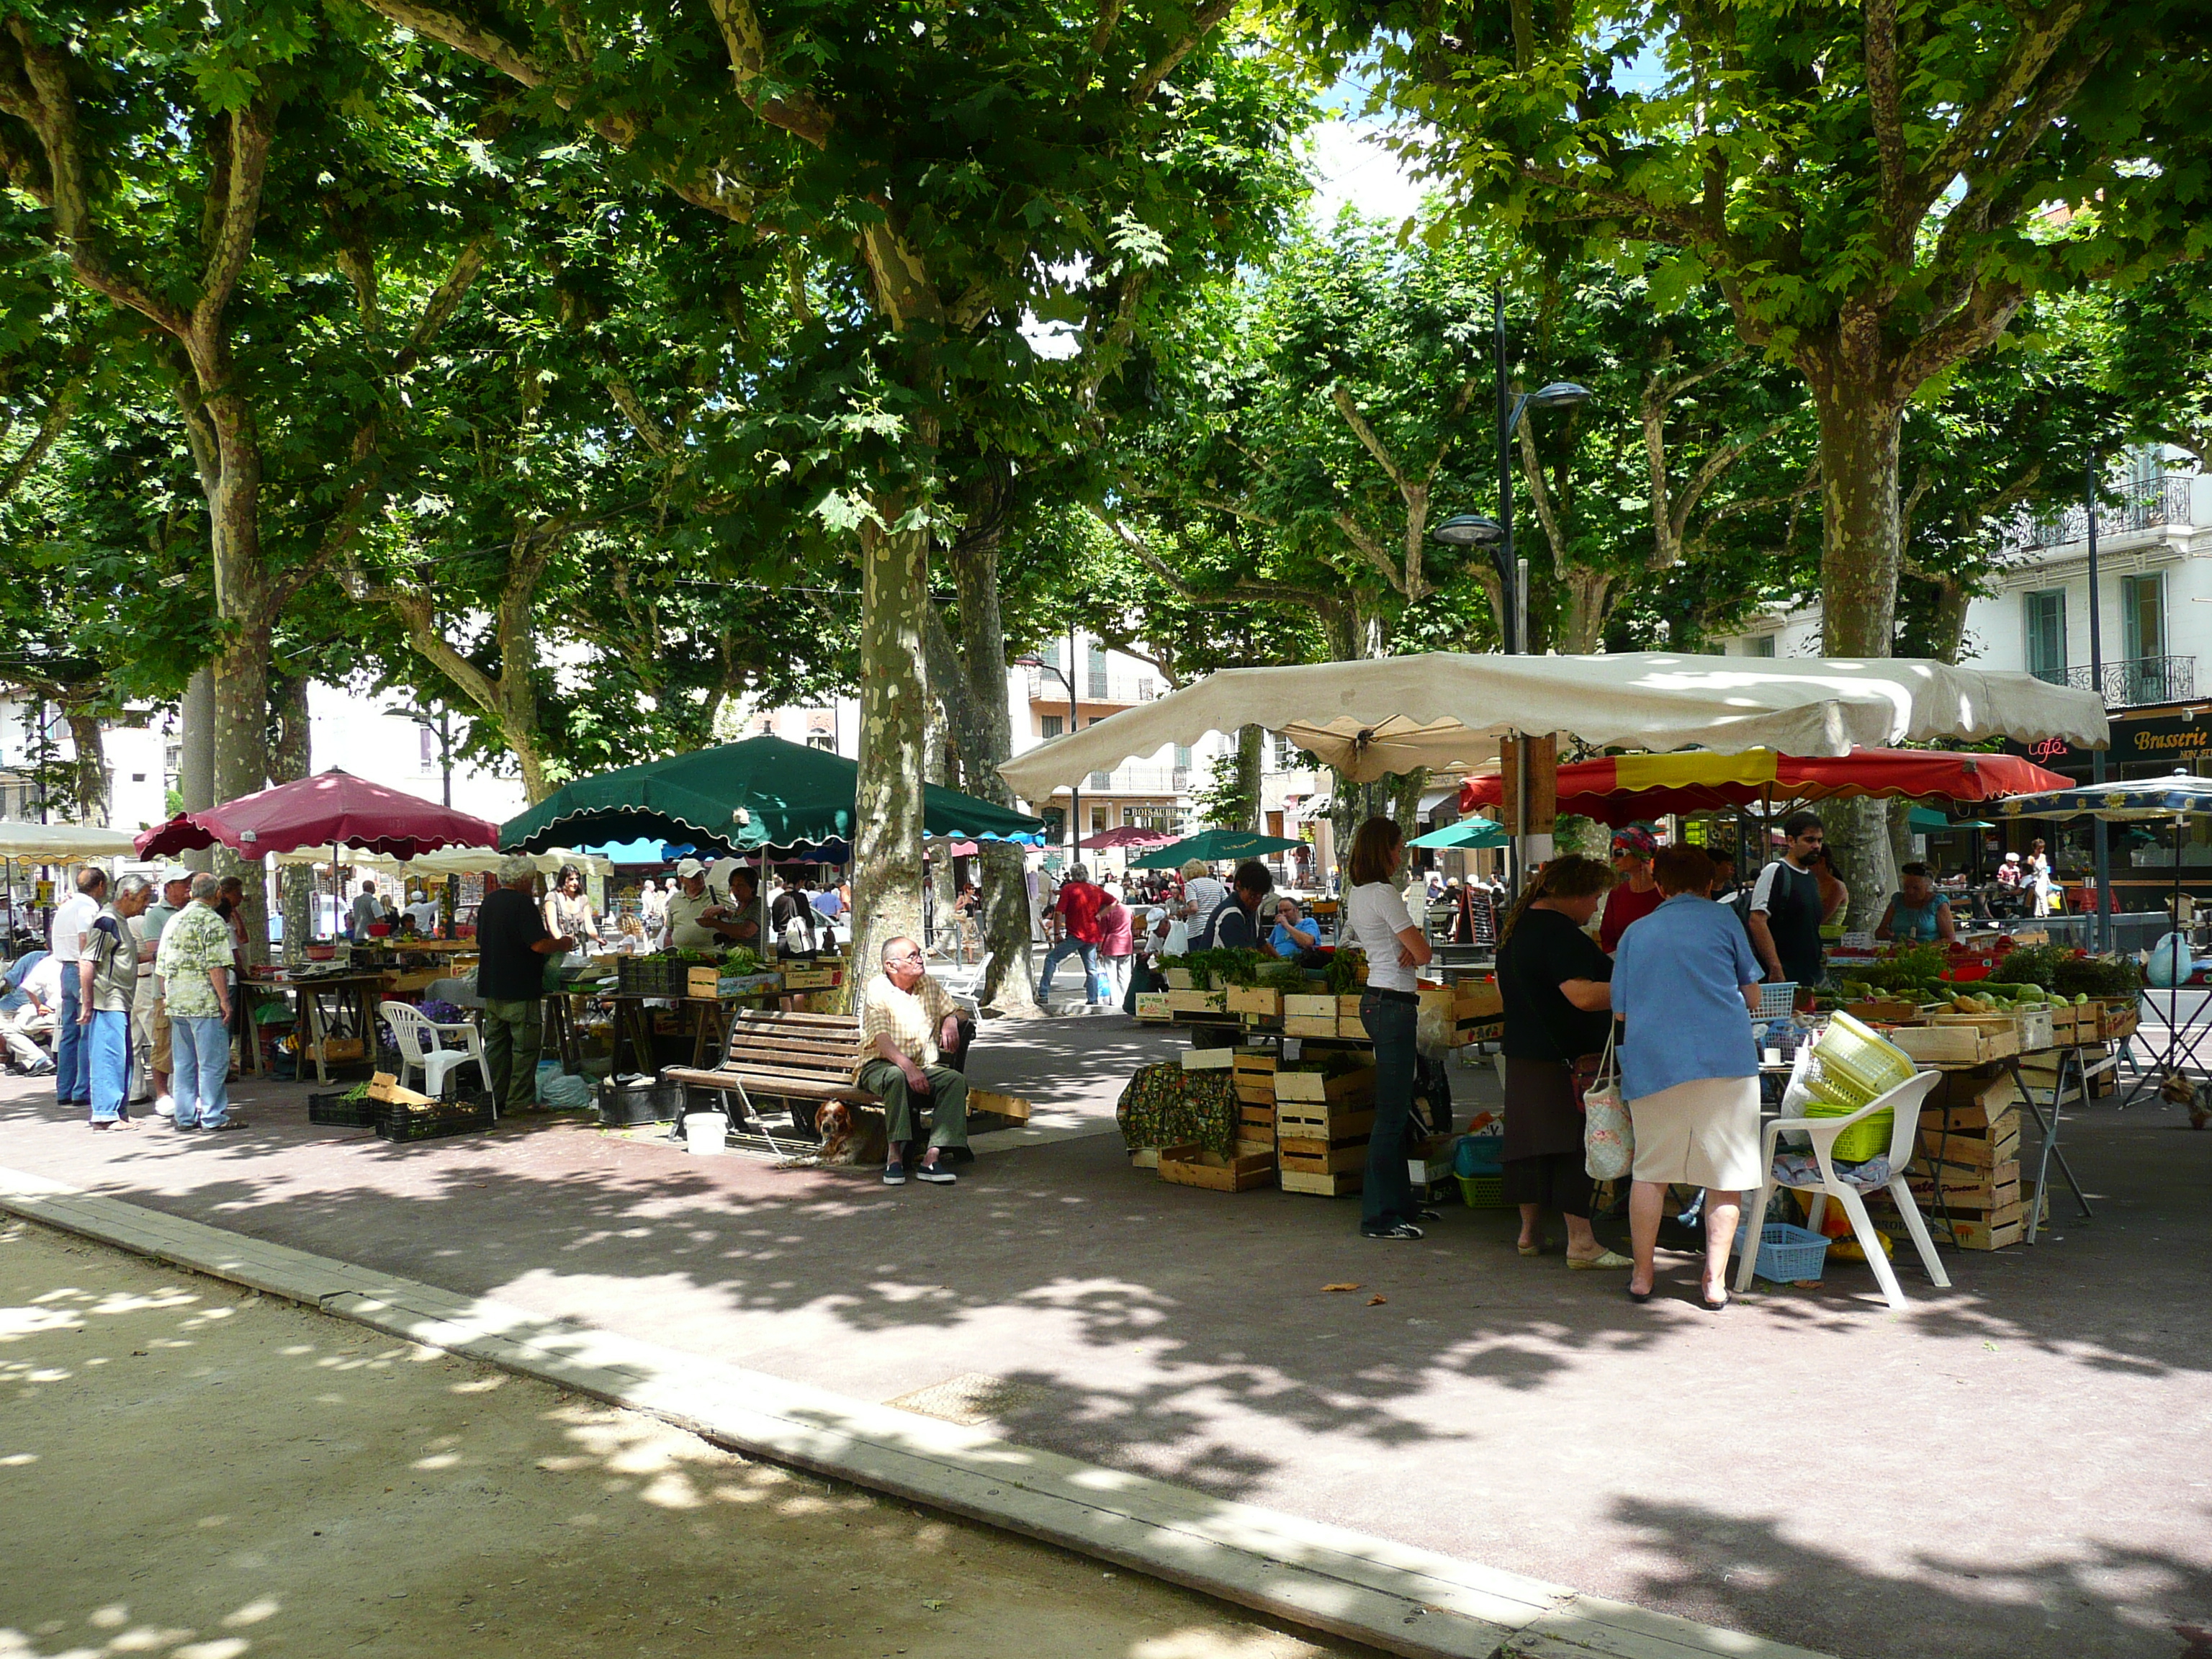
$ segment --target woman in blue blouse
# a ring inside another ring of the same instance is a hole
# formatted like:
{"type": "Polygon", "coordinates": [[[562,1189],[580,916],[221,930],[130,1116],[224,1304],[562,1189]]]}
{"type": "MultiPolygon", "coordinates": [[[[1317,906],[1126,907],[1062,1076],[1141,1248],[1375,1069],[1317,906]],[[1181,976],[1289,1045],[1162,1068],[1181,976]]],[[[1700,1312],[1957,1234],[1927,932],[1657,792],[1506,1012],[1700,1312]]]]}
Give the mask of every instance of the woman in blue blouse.
{"type": "Polygon", "coordinates": [[[1613,1011],[1626,1021],[1620,1051],[1622,1088],[1634,1128],[1635,1150],[1630,1213],[1633,1265],[1627,1294],[1640,1304],[1652,1296],[1657,1233],[1668,1184],[1686,1183],[1705,1188],[1703,1305],[1717,1310],[1727,1303],[1726,1269],[1738,1223],[1740,1194],[1759,1187],[1758,1059],[1749,1015],[1758,1000],[1761,969],[1744,928],[1730,908],[1712,902],[1713,866],[1702,848],[1680,845],[1660,853],[1654,869],[1662,901],[1656,910],[1631,925],[1622,937],[1612,982],[1613,1011]]]}

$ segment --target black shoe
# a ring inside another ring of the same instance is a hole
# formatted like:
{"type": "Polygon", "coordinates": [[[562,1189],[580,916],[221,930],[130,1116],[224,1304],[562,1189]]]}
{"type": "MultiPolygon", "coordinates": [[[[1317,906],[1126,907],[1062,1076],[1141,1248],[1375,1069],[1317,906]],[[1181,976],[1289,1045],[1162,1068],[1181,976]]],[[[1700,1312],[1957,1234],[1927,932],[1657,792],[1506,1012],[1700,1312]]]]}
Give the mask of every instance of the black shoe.
{"type": "Polygon", "coordinates": [[[1427,1223],[1438,1221],[1443,1218],[1441,1212],[1434,1208],[1424,1206],[1415,1209],[1411,1218],[1417,1222],[1427,1223]]]}
{"type": "Polygon", "coordinates": [[[1649,1304],[1656,1291],[1656,1286],[1655,1291],[1638,1292],[1632,1289],[1626,1289],[1626,1294],[1632,1302],[1639,1304],[1649,1304]]]}
{"type": "Polygon", "coordinates": [[[244,1129],[249,1127],[246,1121],[234,1117],[228,1117],[223,1121],[215,1124],[201,1123],[199,1128],[202,1133],[221,1133],[244,1129]]]}
{"type": "Polygon", "coordinates": [[[1401,1221],[1386,1229],[1372,1230],[1362,1228],[1363,1237],[1373,1239],[1395,1240],[1420,1240],[1425,1237],[1424,1230],[1408,1222],[1401,1221]]]}

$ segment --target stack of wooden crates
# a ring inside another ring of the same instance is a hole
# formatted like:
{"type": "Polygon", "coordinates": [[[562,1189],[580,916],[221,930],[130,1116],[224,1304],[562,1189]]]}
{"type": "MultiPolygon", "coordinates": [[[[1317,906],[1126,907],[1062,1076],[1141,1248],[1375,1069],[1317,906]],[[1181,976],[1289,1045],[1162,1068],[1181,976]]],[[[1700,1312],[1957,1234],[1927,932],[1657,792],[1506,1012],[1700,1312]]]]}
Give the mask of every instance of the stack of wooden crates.
{"type": "Polygon", "coordinates": [[[2021,1104],[2017,1088],[2008,1071],[1992,1067],[1948,1073],[1922,1113],[1917,1157],[1906,1173],[1917,1206],[1936,1239],[1964,1249],[1992,1250],[2020,1242],[2034,1185],[2022,1181],[2021,1104]]]}
{"type": "Polygon", "coordinates": [[[1282,1190],[1334,1197],[1358,1192],[1362,1186],[1375,1110],[1375,1070],[1370,1065],[1330,1077],[1316,1071],[1278,1069],[1273,1077],[1276,1147],[1282,1190]]]}

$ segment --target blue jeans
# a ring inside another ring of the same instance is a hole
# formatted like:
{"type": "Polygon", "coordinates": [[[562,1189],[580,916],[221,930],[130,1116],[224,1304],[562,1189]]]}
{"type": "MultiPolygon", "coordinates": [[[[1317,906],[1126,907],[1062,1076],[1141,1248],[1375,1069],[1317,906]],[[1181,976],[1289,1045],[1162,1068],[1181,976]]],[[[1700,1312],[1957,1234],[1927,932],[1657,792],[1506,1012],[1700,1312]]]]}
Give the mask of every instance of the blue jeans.
{"type": "Polygon", "coordinates": [[[1408,1176],[1407,1132],[1416,1066],[1417,1004],[1382,997],[1370,989],[1361,996],[1361,1020],[1374,1046],[1376,1060],[1376,1109],[1362,1191],[1362,1231],[1375,1231],[1416,1219],[1418,1207],[1408,1176]]]}
{"type": "Polygon", "coordinates": [[[54,1036],[56,1100],[63,1104],[84,1103],[89,1100],[89,1081],[83,1031],[77,1022],[81,1006],[78,964],[70,961],[62,963],[60,1010],[54,1036]]]}
{"type": "Polygon", "coordinates": [[[230,1055],[229,1033],[225,1020],[215,1016],[188,1018],[171,1015],[173,1063],[172,1085],[176,1128],[218,1127],[228,1115],[227,1082],[230,1055]]]}
{"type": "Polygon", "coordinates": [[[1040,995],[1048,996],[1054,972],[1058,963],[1072,954],[1079,957],[1085,971],[1086,1002],[1095,1005],[1101,1000],[1096,944],[1065,937],[1047,951],[1041,970],[1040,995]]]}
{"type": "Polygon", "coordinates": [[[95,1009],[87,1027],[83,1046],[88,1078],[91,1121],[99,1122],[128,1120],[131,1060],[130,1017],[127,1012],[95,1009]]]}

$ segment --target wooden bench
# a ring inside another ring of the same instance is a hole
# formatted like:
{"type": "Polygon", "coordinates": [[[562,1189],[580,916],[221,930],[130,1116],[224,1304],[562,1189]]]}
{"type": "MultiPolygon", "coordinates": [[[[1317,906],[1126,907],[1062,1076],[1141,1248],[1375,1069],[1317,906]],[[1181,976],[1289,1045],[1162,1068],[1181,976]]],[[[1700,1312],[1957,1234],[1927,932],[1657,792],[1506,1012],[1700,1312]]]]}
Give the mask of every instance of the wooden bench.
{"type": "Polygon", "coordinates": [[[690,1086],[736,1094],[747,1104],[758,1098],[784,1102],[796,1127],[809,1133],[818,1108],[834,1103],[881,1106],[881,1097],[851,1081],[861,1049],[857,1017],[760,1009],[741,1009],[734,1012],[726,1058],[716,1068],[666,1067],[659,1076],[690,1086]]]}

